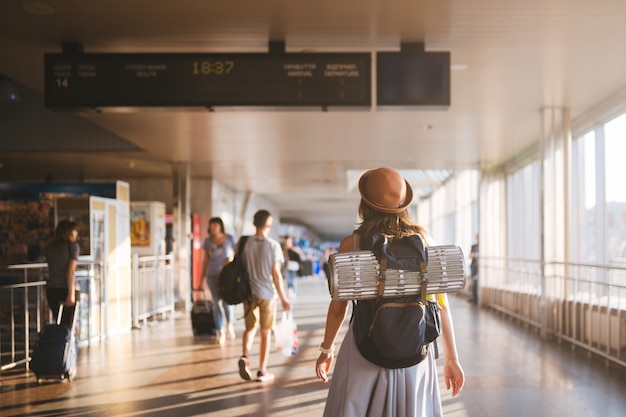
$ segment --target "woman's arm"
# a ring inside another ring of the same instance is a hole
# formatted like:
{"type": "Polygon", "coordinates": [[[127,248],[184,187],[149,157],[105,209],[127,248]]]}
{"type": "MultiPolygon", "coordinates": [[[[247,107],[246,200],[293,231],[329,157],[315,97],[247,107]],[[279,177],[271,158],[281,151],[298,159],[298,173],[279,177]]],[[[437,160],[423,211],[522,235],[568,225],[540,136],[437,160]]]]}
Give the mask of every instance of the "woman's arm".
{"type": "Polygon", "coordinates": [[[451,313],[446,299],[445,305],[441,307],[442,330],[442,336],[444,351],[444,376],[445,384],[447,389],[452,389],[452,397],[456,396],[463,388],[465,379],[463,370],[458,360],[458,356],[451,313]]]}
{"type": "Polygon", "coordinates": [[[228,254],[224,262],[224,266],[225,265],[233,261],[234,259],[236,248],[236,242],[232,236],[230,235],[226,235],[226,240],[229,246],[229,250],[227,252],[228,254]]]}
{"type": "Polygon", "coordinates": [[[75,273],[77,265],[77,259],[70,259],[68,264],[67,275],[67,282],[68,294],[65,303],[66,306],[74,306],[76,302],[75,295],[76,282],[75,278],[76,274],[75,273]]]}
{"type": "MultiPolygon", "coordinates": [[[[330,370],[334,357],[334,343],[347,314],[349,302],[347,301],[331,300],[328,311],[325,329],[324,338],[319,349],[323,350],[320,354],[316,362],[316,373],[319,379],[326,383],[329,379],[326,373],[330,370]]],[[[353,237],[349,236],[343,240],[339,248],[338,252],[344,252],[353,250],[354,246],[353,237]]]]}
{"type": "Polygon", "coordinates": [[[348,308],[348,301],[344,301],[332,300],[329,307],[326,324],[324,339],[320,347],[326,351],[321,352],[316,362],[316,371],[317,375],[323,382],[327,382],[329,380],[327,373],[330,369],[334,358],[335,340],[346,316],[348,308]]]}
{"type": "Polygon", "coordinates": [[[210,258],[209,251],[205,249],[203,249],[203,255],[201,279],[205,277],[206,277],[207,270],[208,266],[209,258],[210,258]]]}

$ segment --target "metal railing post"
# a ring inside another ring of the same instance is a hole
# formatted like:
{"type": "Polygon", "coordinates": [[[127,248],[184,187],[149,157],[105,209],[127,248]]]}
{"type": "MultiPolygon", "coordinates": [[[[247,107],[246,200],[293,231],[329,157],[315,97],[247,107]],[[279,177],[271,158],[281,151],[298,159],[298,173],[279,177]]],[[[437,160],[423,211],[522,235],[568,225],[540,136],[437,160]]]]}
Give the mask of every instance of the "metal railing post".
{"type": "Polygon", "coordinates": [[[139,321],[139,280],[139,259],[138,254],[133,254],[132,259],[131,289],[132,295],[131,301],[132,323],[132,327],[136,329],[140,328],[139,321]]]}

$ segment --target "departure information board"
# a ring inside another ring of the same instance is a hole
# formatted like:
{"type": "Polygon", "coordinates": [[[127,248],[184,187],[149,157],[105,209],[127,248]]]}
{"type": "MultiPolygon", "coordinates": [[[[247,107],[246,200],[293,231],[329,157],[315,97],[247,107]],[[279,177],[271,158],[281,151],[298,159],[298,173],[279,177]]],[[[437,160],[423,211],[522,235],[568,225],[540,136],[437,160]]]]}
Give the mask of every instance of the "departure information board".
{"type": "Polygon", "coordinates": [[[241,106],[346,106],[367,107],[371,106],[371,53],[265,53],[205,54],[190,53],[166,54],[79,53],[75,54],[45,54],[45,104],[47,108],[72,110],[113,107],[186,107],[241,106]]]}

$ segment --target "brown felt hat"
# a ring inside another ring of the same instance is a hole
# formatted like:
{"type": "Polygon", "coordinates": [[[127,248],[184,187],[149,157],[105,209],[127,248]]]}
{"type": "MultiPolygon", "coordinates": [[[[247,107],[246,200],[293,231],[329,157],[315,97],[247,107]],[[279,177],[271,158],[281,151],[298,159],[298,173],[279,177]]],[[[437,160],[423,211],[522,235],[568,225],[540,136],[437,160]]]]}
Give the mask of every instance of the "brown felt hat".
{"type": "Polygon", "coordinates": [[[394,169],[385,167],[375,169],[364,172],[359,181],[359,189],[363,202],[375,210],[384,213],[398,213],[409,207],[413,199],[413,192],[411,187],[398,171],[394,169]]]}

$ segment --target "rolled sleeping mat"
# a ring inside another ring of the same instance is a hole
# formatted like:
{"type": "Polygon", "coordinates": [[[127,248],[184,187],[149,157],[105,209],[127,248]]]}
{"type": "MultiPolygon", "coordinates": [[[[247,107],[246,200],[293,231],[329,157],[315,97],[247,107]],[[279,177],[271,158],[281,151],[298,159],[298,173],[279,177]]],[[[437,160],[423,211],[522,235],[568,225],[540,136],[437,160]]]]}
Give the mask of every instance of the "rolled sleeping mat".
{"type": "MultiPolygon", "coordinates": [[[[380,266],[378,261],[372,251],[368,250],[355,251],[331,254],[329,259],[331,298],[337,300],[350,300],[373,299],[377,297],[380,266]]],[[[465,262],[462,251],[458,246],[450,245],[428,246],[427,285],[427,294],[432,294],[452,292],[463,289],[466,283],[465,262]]],[[[421,286],[421,275],[419,271],[410,271],[387,269],[384,293],[383,297],[390,297],[419,294],[421,286]]]]}

